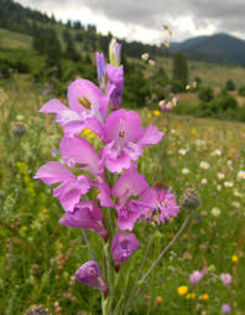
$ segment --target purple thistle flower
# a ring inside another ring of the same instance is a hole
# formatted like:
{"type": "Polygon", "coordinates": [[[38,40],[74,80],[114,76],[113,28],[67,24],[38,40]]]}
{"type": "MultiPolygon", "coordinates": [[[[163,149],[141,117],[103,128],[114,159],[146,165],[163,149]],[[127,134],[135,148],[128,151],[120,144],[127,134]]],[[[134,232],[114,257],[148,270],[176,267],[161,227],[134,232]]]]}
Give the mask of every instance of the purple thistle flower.
{"type": "Polygon", "coordinates": [[[81,195],[86,194],[89,190],[91,186],[91,181],[86,175],[81,175],[77,177],[64,165],[58,162],[50,161],[44,165],[39,169],[37,173],[34,177],[36,179],[41,179],[45,183],[49,185],[53,184],[62,183],[54,189],[53,192],[54,197],[58,198],[60,201],[64,210],[69,212],[73,212],[74,206],[79,202],[81,195]]]}
{"type": "Polygon", "coordinates": [[[83,79],[78,79],[72,82],[68,88],[68,96],[69,108],[56,99],[53,99],[48,102],[41,108],[40,112],[47,113],[56,113],[56,122],[63,126],[65,134],[70,135],[81,132],[82,128],[88,128],[92,130],[101,136],[103,129],[103,125],[107,116],[108,100],[103,94],[101,90],[95,85],[91,82],[87,80],[83,79]]]}
{"type": "Polygon", "coordinates": [[[124,169],[128,169],[131,165],[131,161],[137,161],[139,157],[143,152],[143,147],[158,143],[163,138],[163,133],[158,131],[158,129],[154,126],[149,126],[143,130],[141,127],[141,121],[140,116],[138,113],[131,111],[119,110],[110,114],[106,122],[104,130],[104,139],[106,144],[103,150],[103,162],[105,159],[105,163],[110,172],[115,173],[120,173],[124,169]]]}
{"type": "Polygon", "coordinates": [[[106,74],[106,67],[104,55],[105,54],[97,52],[96,55],[97,71],[98,81],[101,89],[103,90],[105,88],[106,74]]]}
{"type": "Polygon", "coordinates": [[[80,267],[77,271],[75,275],[77,281],[96,289],[100,290],[104,293],[105,297],[108,295],[108,287],[103,277],[99,267],[96,261],[88,261],[80,267]]]}
{"type": "Polygon", "coordinates": [[[102,193],[98,197],[100,201],[102,206],[115,207],[117,214],[117,223],[118,227],[122,230],[132,230],[136,221],[142,217],[144,217],[147,211],[153,207],[155,203],[155,196],[154,192],[148,185],[145,179],[145,177],[137,172],[136,164],[132,164],[131,168],[125,171],[125,172],[117,181],[111,190],[107,185],[102,184],[100,187],[102,193]],[[116,204],[111,201],[112,196],[117,198],[117,202],[116,204]],[[134,199],[136,196],[137,200],[134,199]]]}
{"type": "Polygon", "coordinates": [[[76,205],[74,209],[73,213],[68,213],[61,218],[59,222],[64,225],[71,227],[76,227],[78,228],[90,230],[99,234],[104,238],[105,242],[108,240],[108,234],[106,229],[103,223],[103,219],[101,211],[99,207],[91,201],[84,201],[77,204],[76,205]]]}
{"type": "Polygon", "coordinates": [[[197,270],[198,271],[194,271],[190,276],[189,280],[191,284],[196,284],[202,279],[203,275],[203,273],[197,270]]]}
{"type": "Polygon", "coordinates": [[[107,94],[112,110],[116,110],[120,107],[122,100],[124,85],[124,73],[123,66],[118,67],[108,64],[106,66],[106,73],[108,77],[108,84],[106,88],[107,94]]]}
{"type": "Polygon", "coordinates": [[[127,234],[122,232],[118,232],[112,241],[111,249],[113,254],[113,259],[115,264],[115,268],[117,272],[118,272],[122,263],[128,260],[131,255],[137,250],[139,246],[139,242],[136,237],[133,233],[129,233],[127,234]]]}
{"type": "Polygon", "coordinates": [[[153,210],[151,210],[147,213],[146,217],[148,220],[153,222],[157,224],[164,223],[167,218],[168,221],[172,217],[177,217],[178,214],[180,209],[176,202],[176,196],[172,193],[170,189],[166,189],[156,188],[155,191],[155,204],[153,210]]]}
{"type": "Polygon", "coordinates": [[[226,304],[223,304],[221,310],[221,312],[226,314],[231,312],[232,309],[231,309],[230,305],[226,304]]]}
{"type": "Polygon", "coordinates": [[[232,282],[232,276],[230,274],[226,273],[222,273],[220,276],[220,277],[222,281],[225,285],[230,285],[232,282]]]}

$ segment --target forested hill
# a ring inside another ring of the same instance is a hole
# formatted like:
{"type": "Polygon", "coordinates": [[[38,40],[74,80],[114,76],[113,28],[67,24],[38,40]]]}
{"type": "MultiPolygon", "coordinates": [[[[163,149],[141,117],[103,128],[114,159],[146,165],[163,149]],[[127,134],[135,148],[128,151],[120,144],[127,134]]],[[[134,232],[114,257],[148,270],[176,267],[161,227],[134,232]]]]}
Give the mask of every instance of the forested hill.
{"type": "MultiPolygon", "coordinates": [[[[84,43],[88,47],[92,49],[99,49],[106,51],[107,47],[112,35],[110,34],[105,36],[99,33],[94,25],[86,25],[79,21],[69,21],[65,24],[58,20],[53,16],[50,17],[46,14],[38,11],[23,7],[21,4],[13,2],[12,0],[0,0],[0,28],[4,28],[16,32],[36,36],[40,35],[40,29],[51,29],[56,30],[65,29],[69,30],[73,33],[75,41],[84,43]]],[[[153,45],[149,45],[134,41],[129,43],[124,40],[120,40],[123,44],[126,55],[132,57],[137,57],[146,52],[150,54],[153,58],[157,55],[165,55],[164,49],[160,49],[153,45]]]]}

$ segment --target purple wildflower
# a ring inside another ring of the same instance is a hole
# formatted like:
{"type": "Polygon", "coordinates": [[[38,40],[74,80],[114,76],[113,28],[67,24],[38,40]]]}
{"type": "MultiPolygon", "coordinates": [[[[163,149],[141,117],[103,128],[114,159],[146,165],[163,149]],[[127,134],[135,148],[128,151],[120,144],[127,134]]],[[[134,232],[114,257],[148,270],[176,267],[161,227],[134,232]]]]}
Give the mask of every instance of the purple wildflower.
{"type": "Polygon", "coordinates": [[[88,261],[80,267],[77,271],[75,275],[77,281],[89,286],[90,286],[103,292],[105,296],[105,298],[108,294],[108,288],[106,283],[103,277],[99,267],[96,261],[88,261]]]}
{"type": "Polygon", "coordinates": [[[232,282],[232,276],[230,274],[226,273],[222,273],[220,276],[220,277],[222,281],[225,285],[230,285],[232,282]]]}
{"type": "Polygon", "coordinates": [[[154,209],[148,212],[146,218],[151,221],[157,224],[159,224],[164,223],[167,218],[168,221],[172,217],[177,217],[178,214],[180,209],[176,202],[176,196],[172,193],[170,189],[166,189],[156,188],[155,191],[156,196],[154,209]]]}
{"type": "Polygon", "coordinates": [[[196,284],[202,279],[203,275],[203,273],[197,270],[198,271],[194,271],[190,276],[189,280],[191,284],[196,284]]]}
{"type": "Polygon", "coordinates": [[[64,225],[71,227],[76,227],[78,228],[90,230],[99,234],[103,237],[106,242],[108,238],[108,236],[107,231],[103,223],[103,219],[101,211],[99,207],[91,201],[84,201],[77,204],[76,205],[74,209],[73,213],[68,213],[61,218],[59,222],[64,225]]]}
{"type": "Polygon", "coordinates": [[[130,256],[137,250],[139,246],[139,242],[136,237],[133,233],[129,233],[127,234],[122,232],[118,232],[112,241],[111,249],[113,254],[113,258],[115,265],[116,272],[117,271],[119,271],[120,267],[121,264],[129,259],[130,256]]]}
{"type": "Polygon", "coordinates": [[[53,99],[48,102],[41,108],[40,112],[47,113],[56,113],[56,122],[63,126],[65,134],[70,135],[81,132],[82,128],[89,128],[101,136],[103,129],[103,125],[106,119],[108,103],[108,99],[105,97],[100,89],[90,81],[83,79],[78,79],[72,82],[68,88],[68,96],[69,108],[56,99],[53,99]]]}
{"type": "Polygon", "coordinates": [[[158,131],[158,129],[154,126],[149,126],[143,130],[141,126],[141,120],[139,114],[132,111],[119,110],[110,114],[106,122],[104,130],[104,139],[106,144],[103,150],[103,159],[110,172],[115,173],[120,173],[124,169],[128,169],[131,165],[131,161],[137,161],[139,157],[143,152],[143,147],[157,143],[163,138],[163,133],[158,131]]]}
{"type": "Polygon", "coordinates": [[[115,66],[119,66],[121,61],[121,44],[117,43],[116,39],[114,38],[112,38],[110,43],[109,46],[109,56],[110,64],[111,64],[115,66]]]}
{"type": "Polygon", "coordinates": [[[86,194],[89,190],[91,186],[91,182],[89,178],[85,175],[81,175],[77,177],[64,165],[58,162],[50,161],[44,165],[39,169],[37,173],[34,177],[36,179],[41,179],[45,183],[49,185],[60,183],[62,183],[53,190],[54,197],[59,199],[65,211],[73,212],[74,206],[79,202],[81,195],[86,194]]]}
{"type": "Polygon", "coordinates": [[[227,314],[231,312],[231,308],[230,305],[226,304],[223,304],[221,310],[221,312],[227,314]]]}

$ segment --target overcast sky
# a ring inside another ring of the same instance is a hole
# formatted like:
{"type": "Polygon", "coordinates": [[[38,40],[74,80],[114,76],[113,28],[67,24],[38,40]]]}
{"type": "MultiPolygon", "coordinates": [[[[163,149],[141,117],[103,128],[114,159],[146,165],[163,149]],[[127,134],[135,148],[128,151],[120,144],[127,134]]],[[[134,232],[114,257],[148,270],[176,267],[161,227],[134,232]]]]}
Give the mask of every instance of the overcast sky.
{"type": "Polygon", "coordinates": [[[204,35],[208,35],[219,32],[225,32],[245,39],[245,0],[145,0],[141,1],[133,0],[15,0],[25,6],[40,10],[49,14],[54,14],[56,18],[66,22],[68,19],[75,20],[79,20],[84,24],[95,24],[100,32],[104,34],[110,31],[117,37],[129,40],[138,40],[147,43],[157,44],[168,38],[167,34],[163,29],[162,25],[165,24],[173,31],[172,41],[180,41],[195,36],[204,35]]]}

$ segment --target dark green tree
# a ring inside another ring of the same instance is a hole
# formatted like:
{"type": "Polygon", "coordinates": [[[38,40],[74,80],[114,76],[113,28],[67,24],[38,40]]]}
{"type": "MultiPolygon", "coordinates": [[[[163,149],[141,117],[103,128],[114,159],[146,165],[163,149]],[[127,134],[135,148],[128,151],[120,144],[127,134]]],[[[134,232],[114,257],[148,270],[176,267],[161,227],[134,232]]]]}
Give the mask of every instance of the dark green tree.
{"type": "Polygon", "coordinates": [[[173,79],[176,80],[180,81],[183,85],[185,87],[188,81],[188,64],[186,56],[182,53],[178,53],[173,56],[173,79]]]}

